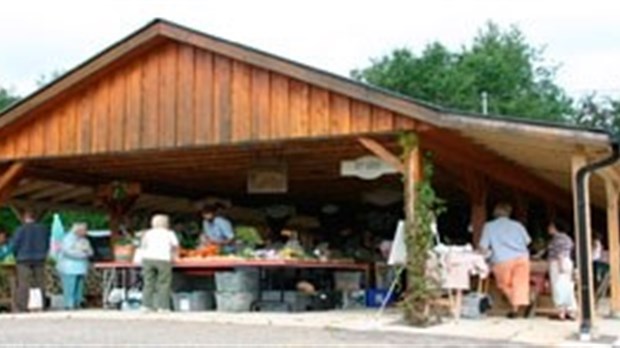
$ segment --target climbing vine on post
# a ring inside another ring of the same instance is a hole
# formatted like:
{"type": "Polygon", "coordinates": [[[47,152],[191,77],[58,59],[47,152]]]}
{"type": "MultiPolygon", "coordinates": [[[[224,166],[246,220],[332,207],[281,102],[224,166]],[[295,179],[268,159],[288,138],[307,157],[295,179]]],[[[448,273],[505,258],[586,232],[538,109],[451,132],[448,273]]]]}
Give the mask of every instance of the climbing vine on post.
{"type": "Polygon", "coordinates": [[[405,164],[404,182],[405,188],[405,210],[406,220],[405,224],[407,255],[407,293],[404,301],[405,317],[410,324],[417,326],[428,326],[438,321],[439,316],[435,308],[432,304],[437,297],[439,288],[435,277],[430,277],[427,268],[433,244],[433,236],[432,225],[436,219],[444,210],[443,202],[436,194],[431,184],[433,168],[429,160],[423,161],[420,155],[418,137],[413,133],[405,133],[400,135],[399,142],[403,152],[403,160],[405,164]]]}

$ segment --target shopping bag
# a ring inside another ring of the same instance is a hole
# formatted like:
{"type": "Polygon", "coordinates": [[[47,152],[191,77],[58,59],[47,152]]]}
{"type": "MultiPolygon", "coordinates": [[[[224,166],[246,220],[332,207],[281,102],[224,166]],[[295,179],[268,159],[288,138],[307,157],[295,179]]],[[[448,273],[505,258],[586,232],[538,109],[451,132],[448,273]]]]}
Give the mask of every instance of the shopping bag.
{"type": "Polygon", "coordinates": [[[32,311],[33,310],[42,310],[43,308],[43,297],[42,292],[40,288],[30,288],[29,290],[28,303],[27,308],[32,311]]]}
{"type": "Polygon", "coordinates": [[[137,265],[141,265],[142,263],[143,256],[144,252],[144,249],[140,248],[136,248],[133,255],[133,261],[132,259],[133,264],[137,265]]]}

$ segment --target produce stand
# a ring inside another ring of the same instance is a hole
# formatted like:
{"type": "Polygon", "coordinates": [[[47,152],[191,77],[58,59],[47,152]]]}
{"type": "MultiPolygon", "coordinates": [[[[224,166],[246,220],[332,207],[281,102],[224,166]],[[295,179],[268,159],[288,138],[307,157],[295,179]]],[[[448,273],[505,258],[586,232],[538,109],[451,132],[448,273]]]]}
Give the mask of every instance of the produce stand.
{"type": "MultiPolygon", "coordinates": [[[[213,260],[206,259],[202,260],[187,260],[174,263],[173,266],[174,271],[198,275],[209,275],[216,271],[221,271],[232,270],[238,268],[257,268],[261,273],[267,270],[304,269],[317,269],[362,272],[366,282],[369,281],[370,265],[348,261],[290,260],[250,260],[234,258],[220,257],[213,260]]],[[[94,264],[95,269],[101,270],[102,276],[102,298],[104,307],[110,307],[108,299],[112,289],[121,287],[127,293],[129,285],[130,272],[140,269],[140,265],[129,262],[123,262],[115,261],[113,262],[100,262],[94,264]],[[117,283],[120,278],[120,284],[117,283]]],[[[283,293],[284,289],[276,289],[283,293]]],[[[262,289],[259,288],[259,298],[262,289]]]]}

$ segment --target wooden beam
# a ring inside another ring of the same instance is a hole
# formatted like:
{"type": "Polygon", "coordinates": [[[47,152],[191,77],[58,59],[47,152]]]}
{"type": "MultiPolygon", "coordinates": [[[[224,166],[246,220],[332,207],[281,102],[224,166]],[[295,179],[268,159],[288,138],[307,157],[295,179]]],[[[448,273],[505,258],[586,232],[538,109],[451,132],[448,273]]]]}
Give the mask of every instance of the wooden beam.
{"type": "Polygon", "coordinates": [[[397,170],[400,174],[405,174],[405,169],[401,160],[398,156],[395,155],[378,142],[372,139],[364,137],[360,137],[358,140],[364,147],[397,170]]]}
{"type": "Polygon", "coordinates": [[[25,163],[21,162],[15,162],[6,170],[0,178],[0,205],[6,202],[11,195],[12,191],[16,188],[23,175],[25,167],[25,163]]]}
{"type": "MultiPolygon", "coordinates": [[[[589,298],[583,298],[583,280],[578,281],[578,302],[584,308],[584,302],[588,301],[588,305],[592,310],[592,327],[594,327],[595,311],[593,276],[593,264],[591,256],[591,213],[589,197],[589,185],[587,184],[590,178],[586,178],[585,193],[585,201],[581,203],[585,206],[585,224],[586,228],[585,235],[585,240],[580,236],[578,231],[579,221],[578,215],[580,203],[578,199],[577,188],[577,174],[579,170],[587,165],[587,160],[584,153],[578,153],[573,155],[571,162],[573,193],[575,235],[577,256],[577,268],[582,271],[581,266],[586,265],[588,272],[587,286],[592,290],[589,293],[589,298]]],[[[579,310],[580,316],[584,314],[579,310]]],[[[584,322],[582,316],[580,322],[584,322]]]]}
{"type": "Polygon", "coordinates": [[[433,152],[438,161],[447,161],[457,165],[479,171],[496,181],[549,201],[566,210],[570,210],[570,196],[568,192],[557,186],[533,174],[526,168],[508,160],[501,156],[455,132],[435,128],[425,133],[423,147],[433,152]]]}
{"type": "Polygon", "coordinates": [[[620,188],[617,183],[609,179],[605,180],[607,200],[607,222],[608,236],[609,254],[611,293],[611,299],[610,308],[612,316],[616,316],[620,315],[620,234],[619,211],[619,204],[620,188]]]}

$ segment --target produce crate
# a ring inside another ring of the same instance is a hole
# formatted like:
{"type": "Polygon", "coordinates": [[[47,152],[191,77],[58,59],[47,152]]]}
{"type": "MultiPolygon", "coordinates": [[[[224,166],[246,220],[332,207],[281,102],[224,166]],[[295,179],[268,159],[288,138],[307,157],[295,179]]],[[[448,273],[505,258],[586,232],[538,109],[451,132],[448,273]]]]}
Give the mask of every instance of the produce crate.
{"type": "MultiPolygon", "coordinates": [[[[388,289],[367,289],[366,292],[366,306],[372,308],[376,308],[380,307],[388,294],[388,289]]],[[[388,304],[393,303],[396,299],[395,293],[393,291],[391,295],[387,303],[388,304]]]]}
{"type": "Polygon", "coordinates": [[[352,272],[338,271],[334,273],[334,282],[335,290],[340,291],[351,291],[360,290],[361,286],[361,282],[362,274],[361,272],[352,272]]]}
{"type": "Polygon", "coordinates": [[[214,309],[215,305],[212,293],[205,291],[194,291],[192,292],[181,292],[173,294],[173,307],[175,311],[183,312],[204,311],[214,309]]]}
{"type": "Polygon", "coordinates": [[[224,312],[244,312],[249,311],[252,304],[257,298],[257,292],[247,292],[216,292],[215,294],[217,307],[217,311],[224,312]]]}
{"type": "Polygon", "coordinates": [[[215,274],[216,288],[218,292],[256,292],[259,287],[259,274],[258,269],[238,269],[232,272],[216,272],[215,274]]]}
{"type": "MultiPolygon", "coordinates": [[[[295,312],[299,312],[306,311],[312,306],[312,297],[311,295],[296,291],[284,291],[284,302],[290,305],[290,309],[295,312]]],[[[267,302],[274,302],[282,300],[282,295],[280,291],[263,291],[261,300],[267,302]]],[[[272,308],[276,311],[280,311],[282,306],[271,306],[273,307],[265,306],[261,306],[260,309],[262,311],[270,311],[270,308],[272,308]]]]}

